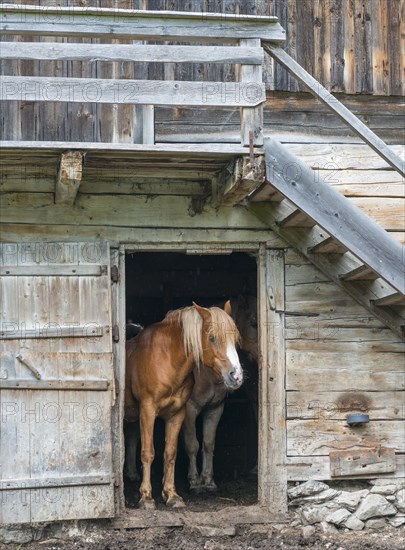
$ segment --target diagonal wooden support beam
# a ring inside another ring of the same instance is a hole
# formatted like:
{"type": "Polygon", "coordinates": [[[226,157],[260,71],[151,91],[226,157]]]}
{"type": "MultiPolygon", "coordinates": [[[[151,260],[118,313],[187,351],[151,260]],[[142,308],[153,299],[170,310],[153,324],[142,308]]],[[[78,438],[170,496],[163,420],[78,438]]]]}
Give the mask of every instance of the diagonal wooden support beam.
{"type": "Polygon", "coordinates": [[[248,158],[238,158],[234,164],[227,167],[219,177],[219,185],[217,194],[213,202],[214,206],[223,206],[221,205],[232,206],[238,204],[255,190],[262,185],[265,179],[265,164],[264,157],[261,156],[254,159],[252,164],[248,158]]]}
{"type": "Polygon", "coordinates": [[[381,157],[393,168],[403,176],[405,177],[405,162],[392,151],[389,146],[362,122],[334,96],[306,71],[290,56],[281,47],[268,43],[263,43],[264,50],[279,63],[316,97],[332,111],[381,157]]]}
{"type": "Polygon", "coordinates": [[[55,203],[73,206],[82,178],[84,153],[79,151],[69,151],[62,153],[60,163],[56,184],[55,193],[55,203]]]}

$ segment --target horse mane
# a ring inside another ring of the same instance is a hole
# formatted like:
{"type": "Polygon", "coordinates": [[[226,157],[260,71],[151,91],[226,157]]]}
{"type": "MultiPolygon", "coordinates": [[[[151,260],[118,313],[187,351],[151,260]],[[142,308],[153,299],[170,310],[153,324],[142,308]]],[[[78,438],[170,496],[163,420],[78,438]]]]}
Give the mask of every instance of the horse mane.
{"type": "MultiPolygon", "coordinates": [[[[164,319],[165,322],[178,324],[182,329],[184,350],[187,356],[192,355],[197,366],[202,364],[202,358],[203,354],[201,337],[203,321],[201,316],[194,306],[190,306],[168,312],[164,319]]],[[[232,318],[221,309],[217,307],[207,308],[211,315],[211,321],[210,334],[213,334],[219,342],[229,342],[235,345],[239,342],[240,334],[232,318]]]]}

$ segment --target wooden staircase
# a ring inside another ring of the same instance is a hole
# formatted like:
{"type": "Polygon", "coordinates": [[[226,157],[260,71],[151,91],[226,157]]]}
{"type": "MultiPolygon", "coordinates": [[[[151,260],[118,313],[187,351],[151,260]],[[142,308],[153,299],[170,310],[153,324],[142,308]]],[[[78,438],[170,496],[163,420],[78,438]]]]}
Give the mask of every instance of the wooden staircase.
{"type": "Polygon", "coordinates": [[[246,200],[247,207],[283,239],[298,250],[333,281],[341,287],[354,299],[405,340],[405,248],[380,226],[324,181],[318,179],[314,171],[288,151],[287,147],[271,138],[264,138],[266,173],[265,183],[256,189],[246,200]]]}

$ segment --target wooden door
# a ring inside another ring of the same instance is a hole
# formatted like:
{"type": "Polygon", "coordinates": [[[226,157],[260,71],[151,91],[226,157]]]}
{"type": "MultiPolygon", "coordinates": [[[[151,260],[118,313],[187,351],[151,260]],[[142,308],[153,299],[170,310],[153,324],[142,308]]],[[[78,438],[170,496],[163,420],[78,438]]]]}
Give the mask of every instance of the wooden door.
{"type": "Polygon", "coordinates": [[[112,467],[111,412],[114,396],[111,326],[111,299],[109,245],[105,243],[30,243],[30,244],[0,244],[0,297],[1,301],[0,350],[0,428],[0,496],[1,502],[0,523],[24,523],[73,519],[110,517],[114,515],[114,495],[112,467]]]}

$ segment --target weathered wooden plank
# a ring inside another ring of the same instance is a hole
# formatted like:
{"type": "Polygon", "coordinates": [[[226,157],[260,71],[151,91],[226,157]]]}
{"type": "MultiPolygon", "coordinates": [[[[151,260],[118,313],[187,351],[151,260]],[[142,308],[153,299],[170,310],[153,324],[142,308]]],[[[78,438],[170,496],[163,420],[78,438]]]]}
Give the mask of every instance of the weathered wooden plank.
{"type": "MultiPolygon", "coordinates": [[[[152,146],[147,144],[113,143],[81,142],[75,142],[23,141],[2,141],[0,150],[1,156],[9,155],[12,150],[20,155],[33,150],[38,154],[39,153],[62,151],[67,149],[72,150],[96,151],[100,154],[103,153],[111,156],[111,152],[131,153],[138,152],[158,157],[169,153],[174,155],[193,156],[202,156],[207,155],[215,157],[224,158],[230,156],[247,155],[247,149],[237,144],[193,144],[187,143],[165,144],[157,144],[152,146]]],[[[253,153],[260,154],[263,152],[263,148],[255,148],[253,153]]]]}
{"type": "Polygon", "coordinates": [[[1,34],[13,34],[78,36],[83,37],[121,37],[133,40],[160,39],[176,39],[206,41],[217,39],[222,41],[237,40],[244,38],[260,38],[281,43],[285,38],[285,31],[279,26],[277,17],[247,15],[243,16],[209,12],[197,13],[169,11],[151,11],[97,8],[22,6],[4,5],[0,7],[1,25],[1,34]]]}
{"type": "Polygon", "coordinates": [[[330,457],[330,469],[332,477],[339,477],[359,475],[365,475],[395,472],[396,466],[395,450],[392,448],[378,447],[369,449],[360,449],[356,451],[331,451],[329,455],[330,457]]]}
{"type": "Polygon", "coordinates": [[[278,47],[270,45],[265,45],[264,48],[267,53],[275,58],[284,67],[300,81],[304,86],[337,115],[363,140],[379,155],[391,166],[405,177],[405,171],[404,164],[381,139],[364,124],[328,91],[286,53],[285,51],[278,47]]]}
{"type": "Polygon", "coordinates": [[[68,205],[72,206],[76,197],[82,178],[84,155],[81,151],[68,151],[61,155],[55,191],[55,203],[68,205]]]}
{"type": "Polygon", "coordinates": [[[269,251],[262,246],[259,253],[259,324],[262,328],[259,332],[259,345],[261,361],[259,371],[260,382],[259,419],[259,503],[271,506],[276,514],[281,515],[287,513],[286,472],[284,465],[286,454],[286,433],[285,386],[284,382],[286,366],[285,355],[285,343],[283,334],[284,326],[284,255],[282,251],[269,251]]]}
{"type": "Polygon", "coordinates": [[[304,387],[309,391],[347,391],[347,381],[350,380],[350,389],[357,392],[368,391],[397,391],[405,388],[405,383],[403,373],[403,354],[397,353],[357,353],[353,351],[349,353],[335,352],[295,352],[287,350],[287,360],[288,368],[286,378],[286,384],[287,390],[298,391],[304,387]]]}
{"type": "Polygon", "coordinates": [[[349,390],[345,391],[334,391],[329,391],[287,391],[287,418],[291,419],[334,420],[346,421],[346,414],[360,412],[369,414],[373,421],[378,420],[405,420],[405,410],[403,406],[405,396],[404,391],[385,391],[357,392],[349,390]]]}
{"type": "Polygon", "coordinates": [[[265,178],[265,170],[263,157],[259,157],[251,163],[250,159],[237,159],[235,164],[231,173],[226,168],[219,177],[219,188],[214,200],[213,204],[220,205],[235,205],[242,201],[263,183],[265,178]]]}
{"type": "Polygon", "coordinates": [[[62,205],[54,205],[53,195],[29,193],[26,194],[9,194],[3,195],[0,206],[2,222],[17,223],[33,223],[89,225],[93,223],[101,225],[132,227],[135,222],[137,227],[150,227],[153,222],[154,227],[221,228],[265,228],[264,224],[258,221],[252,214],[242,207],[223,207],[217,210],[207,205],[201,215],[196,216],[190,213],[191,198],[183,197],[160,196],[151,200],[143,196],[79,195],[75,203],[75,208],[67,208],[62,205]]]}
{"type": "Polygon", "coordinates": [[[103,336],[106,331],[104,327],[100,326],[82,326],[74,324],[70,326],[55,326],[55,323],[50,323],[46,325],[40,325],[35,329],[19,328],[19,326],[12,323],[2,322],[0,329],[0,340],[19,340],[49,338],[90,338],[103,336]]]}
{"type": "Polygon", "coordinates": [[[80,103],[84,102],[97,103],[170,105],[240,106],[251,107],[259,105],[265,101],[265,91],[264,84],[256,84],[252,86],[244,81],[240,83],[163,81],[81,78],[72,78],[16,76],[2,76],[0,86],[0,100],[80,103]]]}
{"type": "Polygon", "coordinates": [[[385,306],[390,305],[388,306],[397,305],[401,305],[405,303],[405,296],[398,292],[386,296],[381,298],[374,301],[374,305],[377,306],[385,306]]]}
{"type": "Polygon", "coordinates": [[[19,489],[35,489],[53,487],[78,486],[85,485],[102,485],[111,483],[111,475],[109,474],[99,475],[73,476],[64,476],[52,478],[52,477],[41,478],[13,479],[2,479],[0,482],[0,491],[19,489]]]}
{"type": "Polygon", "coordinates": [[[106,274],[107,270],[107,266],[95,265],[77,265],[72,266],[56,265],[50,265],[46,266],[42,265],[24,265],[12,266],[5,264],[7,265],[0,265],[0,275],[4,277],[11,276],[75,276],[100,276],[106,274]]]}
{"type": "MultiPolygon", "coordinates": [[[[251,107],[247,108],[245,107],[241,109],[241,144],[245,146],[254,145],[263,145],[263,108],[260,106],[255,108],[251,107]]],[[[262,66],[242,65],[239,73],[240,82],[250,87],[253,93],[259,93],[263,81],[262,66]]],[[[260,40],[257,39],[253,40],[241,40],[241,45],[245,46],[260,47],[260,40]]]]}
{"type": "Polygon", "coordinates": [[[8,389],[19,390],[31,390],[42,391],[46,390],[53,391],[105,391],[109,389],[111,383],[107,380],[71,380],[67,379],[61,380],[43,380],[19,379],[17,380],[10,379],[6,380],[0,380],[0,389],[4,390],[8,389]]]}
{"type": "Polygon", "coordinates": [[[286,148],[271,138],[265,138],[266,175],[267,180],[298,207],[314,220],[324,229],[362,261],[377,273],[396,289],[405,294],[405,266],[402,246],[392,238],[376,223],[324,182],[314,182],[313,172],[286,148]]]}
{"type": "MultiPolygon", "coordinates": [[[[307,481],[308,479],[327,480],[331,480],[330,471],[330,461],[329,456],[313,456],[309,457],[288,457],[287,462],[287,475],[289,481],[307,481]]],[[[396,454],[396,467],[395,472],[386,474],[380,473],[377,477],[384,478],[398,478],[405,477],[405,454],[396,454]]],[[[364,477],[376,478],[376,474],[367,474],[364,477]]],[[[349,476],[345,479],[358,479],[358,475],[353,476],[349,476]]]]}
{"type": "Polygon", "coordinates": [[[74,242],[79,238],[90,245],[94,240],[94,234],[103,239],[110,242],[117,242],[133,244],[138,242],[137,248],[147,247],[151,249],[176,248],[180,250],[185,249],[191,245],[200,244],[202,248],[210,246],[214,243],[227,249],[230,245],[237,250],[244,250],[260,242],[268,242],[272,248],[285,248],[285,242],[266,228],[253,228],[241,229],[237,227],[231,228],[190,228],[186,231],[180,228],[174,228],[138,227],[134,225],[121,227],[117,226],[96,225],[92,226],[85,225],[65,224],[57,225],[20,223],[1,224],[1,239],[7,242],[17,242],[21,240],[28,243],[35,243],[40,240],[44,243],[48,243],[57,239],[61,242],[69,243],[74,242]]]}
{"type": "Polygon", "coordinates": [[[213,47],[207,46],[195,46],[185,45],[179,46],[165,45],[92,44],[47,42],[29,43],[1,42],[1,59],[63,60],[90,61],[110,61],[153,62],[164,63],[168,62],[181,63],[229,63],[236,64],[261,65],[264,59],[264,53],[260,45],[255,47],[249,46],[234,47],[218,46],[213,47]]]}
{"type": "Polygon", "coordinates": [[[367,447],[388,447],[393,448],[398,452],[405,452],[405,442],[403,436],[403,421],[372,421],[367,424],[353,428],[348,426],[345,422],[330,420],[287,420],[287,455],[295,456],[328,455],[331,450],[352,450],[367,447]]]}

